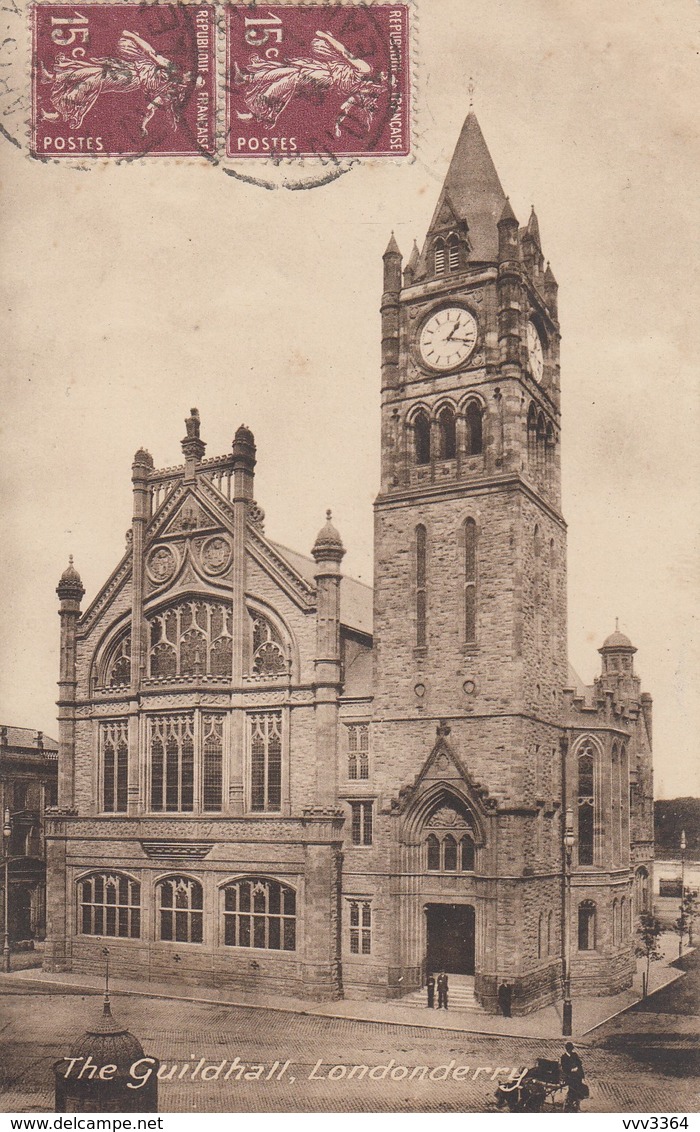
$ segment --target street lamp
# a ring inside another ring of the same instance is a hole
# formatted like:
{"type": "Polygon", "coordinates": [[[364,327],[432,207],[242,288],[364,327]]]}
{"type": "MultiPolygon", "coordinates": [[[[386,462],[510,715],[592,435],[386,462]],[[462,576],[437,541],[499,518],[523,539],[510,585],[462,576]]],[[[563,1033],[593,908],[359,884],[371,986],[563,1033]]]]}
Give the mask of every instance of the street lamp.
{"type": "Polygon", "coordinates": [[[685,830],[682,829],[680,836],[681,874],[681,894],[680,917],[679,948],[679,958],[682,956],[683,942],[685,931],[685,862],[686,840],[685,830]]]}
{"type": "Polygon", "coordinates": [[[565,856],[564,883],[564,991],[562,1032],[564,1036],[571,1036],[572,1032],[571,970],[571,871],[574,836],[573,809],[567,808],[565,816],[564,845],[565,856]]]}
{"type": "Polygon", "coordinates": [[[9,864],[10,838],[12,830],[10,809],[6,807],[4,812],[3,833],[4,865],[4,931],[2,967],[4,972],[10,972],[9,917],[9,864]]]}

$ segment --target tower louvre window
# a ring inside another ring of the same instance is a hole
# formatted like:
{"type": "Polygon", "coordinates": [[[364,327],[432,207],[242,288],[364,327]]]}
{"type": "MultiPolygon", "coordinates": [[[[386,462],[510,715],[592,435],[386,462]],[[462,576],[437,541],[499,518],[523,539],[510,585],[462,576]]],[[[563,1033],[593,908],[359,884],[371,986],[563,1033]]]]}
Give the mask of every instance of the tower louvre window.
{"type": "Polygon", "coordinates": [[[431,429],[429,417],[424,411],[420,411],[416,416],[414,420],[414,425],[415,461],[417,465],[426,465],[430,463],[431,455],[431,438],[430,433],[431,429]]]}
{"type": "Polygon", "coordinates": [[[427,640],[427,535],[426,528],[421,524],[416,529],[415,564],[416,612],[416,647],[425,648],[427,640]]]}
{"type": "Polygon", "coordinates": [[[447,250],[449,272],[457,272],[460,267],[460,250],[459,241],[457,236],[451,236],[448,241],[447,250]]]}
{"type": "Polygon", "coordinates": [[[466,433],[466,451],[468,456],[478,455],[483,452],[483,428],[482,411],[480,406],[477,402],[472,400],[468,404],[465,411],[466,433]]]}
{"type": "Polygon", "coordinates": [[[440,457],[443,459],[453,459],[456,454],[456,425],[454,412],[450,406],[444,406],[438,416],[438,421],[440,441],[440,457]]]}
{"type": "Polygon", "coordinates": [[[445,273],[446,267],[446,250],[444,240],[438,239],[435,244],[434,249],[434,271],[435,275],[441,275],[445,273]]]}
{"type": "Polygon", "coordinates": [[[281,808],[282,770],[282,713],[278,711],[253,713],[248,716],[251,764],[250,801],[251,810],[258,812],[279,812],[281,808]]]}
{"type": "Polygon", "coordinates": [[[127,811],[128,777],[128,721],[124,719],[116,721],[105,721],[100,724],[100,742],[102,777],[102,796],[101,803],[103,812],[118,812],[123,813],[127,811]]]}
{"type": "Polygon", "coordinates": [[[464,620],[465,640],[467,644],[476,643],[477,637],[477,532],[475,519],[469,518],[464,523],[464,620]]]}
{"type": "Polygon", "coordinates": [[[578,757],[578,865],[592,865],[594,861],[594,817],[595,801],[594,778],[594,752],[592,747],[586,746],[578,757]]]}

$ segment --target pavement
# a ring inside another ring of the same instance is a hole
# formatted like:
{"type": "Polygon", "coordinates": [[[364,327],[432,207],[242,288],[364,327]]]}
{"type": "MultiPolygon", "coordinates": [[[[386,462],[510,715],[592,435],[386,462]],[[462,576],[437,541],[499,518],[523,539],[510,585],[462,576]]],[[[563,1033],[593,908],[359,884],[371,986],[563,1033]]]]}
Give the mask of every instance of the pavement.
{"type": "MultiPolygon", "coordinates": [[[[509,1018],[488,1014],[479,1010],[419,1010],[396,1001],[372,1002],[346,999],[323,1003],[278,995],[270,996],[254,992],[220,992],[214,988],[111,978],[110,985],[111,995],[159,999],[230,1008],[240,1007],[347,1020],[389,1024],[494,1036],[554,1039],[562,1034],[561,1001],[527,1015],[509,1018]]],[[[573,1001],[573,1037],[581,1038],[591,1034],[609,1020],[628,1010],[641,1001],[641,973],[643,964],[640,960],[633,988],[615,996],[605,997],[576,997],[573,1001]]],[[[26,968],[0,977],[0,994],[6,979],[25,984],[27,993],[46,992],[98,994],[103,993],[103,980],[96,976],[76,973],[51,973],[35,968],[26,968]]],[[[649,987],[650,994],[684,977],[684,970],[670,965],[677,953],[677,938],[669,933],[662,938],[663,960],[651,965],[649,987]]]]}

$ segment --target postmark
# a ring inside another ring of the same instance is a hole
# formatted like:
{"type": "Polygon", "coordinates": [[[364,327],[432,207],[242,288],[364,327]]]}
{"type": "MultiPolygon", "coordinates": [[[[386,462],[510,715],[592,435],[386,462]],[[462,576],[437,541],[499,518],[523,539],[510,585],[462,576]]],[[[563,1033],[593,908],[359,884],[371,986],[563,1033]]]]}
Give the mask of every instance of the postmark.
{"type": "Polygon", "coordinates": [[[193,5],[63,4],[39,4],[32,6],[32,152],[37,157],[64,158],[150,156],[210,157],[216,151],[216,50],[213,6],[205,3],[193,5]]]}
{"type": "Polygon", "coordinates": [[[226,12],[226,155],[238,159],[264,159],[398,157],[410,154],[410,96],[409,5],[355,4],[304,6],[284,5],[231,5],[226,12]]]}

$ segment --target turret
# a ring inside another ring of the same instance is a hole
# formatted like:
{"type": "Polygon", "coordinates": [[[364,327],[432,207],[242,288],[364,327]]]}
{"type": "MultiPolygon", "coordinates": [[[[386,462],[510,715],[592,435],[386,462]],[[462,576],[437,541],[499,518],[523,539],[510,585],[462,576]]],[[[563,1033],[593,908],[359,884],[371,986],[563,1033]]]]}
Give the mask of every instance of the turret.
{"type": "Polygon", "coordinates": [[[523,259],[530,274],[536,279],[541,275],[543,260],[539,224],[533,204],[527,226],[522,236],[523,259]]]}
{"type": "Polygon", "coordinates": [[[254,493],[254,471],[256,463],[256,449],[253,432],[246,426],[242,425],[237,429],[232,446],[232,460],[234,472],[234,500],[243,499],[252,502],[254,493]]]}
{"type": "Polygon", "coordinates": [[[319,532],[312,550],[312,555],[316,562],[317,606],[316,658],[315,663],[316,711],[317,805],[333,805],[336,799],[338,708],[341,674],[340,631],[340,587],[341,581],[340,564],[345,553],[341,537],[331,521],[331,510],[326,513],[326,522],[319,532]]]}
{"type": "Polygon", "coordinates": [[[65,809],[72,809],[74,801],[75,717],[77,679],[76,668],[76,645],[77,625],[80,615],[80,605],[85,592],[80,576],[73,564],[73,558],[71,554],[68,566],[61,577],[56,590],[60,602],[59,615],[61,624],[60,637],[60,664],[58,712],[59,738],[59,805],[65,809]]]}
{"type": "Polygon", "coordinates": [[[498,224],[498,317],[500,361],[504,363],[518,363],[520,358],[522,309],[522,293],[518,223],[507,197],[498,224]]]}
{"type": "Polygon", "coordinates": [[[549,312],[553,319],[558,320],[558,284],[548,261],[547,263],[544,278],[544,292],[549,312]]]}
{"type": "Polygon", "coordinates": [[[416,242],[414,239],[413,247],[404,272],[404,286],[407,287],[413,283],[420,257],[420,253],[416,242]]]}
{"type": "Polygon", "coordinates": [[[402,257],[393,233],[383,256],[383,291],[381,307],[382,329],[382,388],[393,387],[397,384],[397,372],[399,352],[399,297],[401,288],[402,266],[402,257]]]}
{"type": "Polygon", "coordinates": [[[186,428],[186,434],[181,443],[186,462],[185,482],[192,482],[195,478],[197,466],[201,463],[207,445],[200,439],[200,419],[197,408],[192,408],[189,417],[185,420],[186,428]]]}
{"type": "Polygon", "coordinates": [[[633,657],[637,650],[626,635],[620,632],[616,622],[615,632],[608,636],[599,650],[602,660],[602,672],[596,683],[601,691],[613,690],[618,700],[639,701],[640,693],[640,681],[634,672],[633,657]]]}
{"type": "Polygon", "coordinates": [[[144,631],[143,614],[144,592],[144,556],[145,530],[150,517],[150,502],[149,477],[154,465],[153,458],[147,450],[140,448],[135,454],[132,466],[133,501],[132,540],[132,643],[131,688],[134,695],[138,692],[144,653],[144,631]]]}

